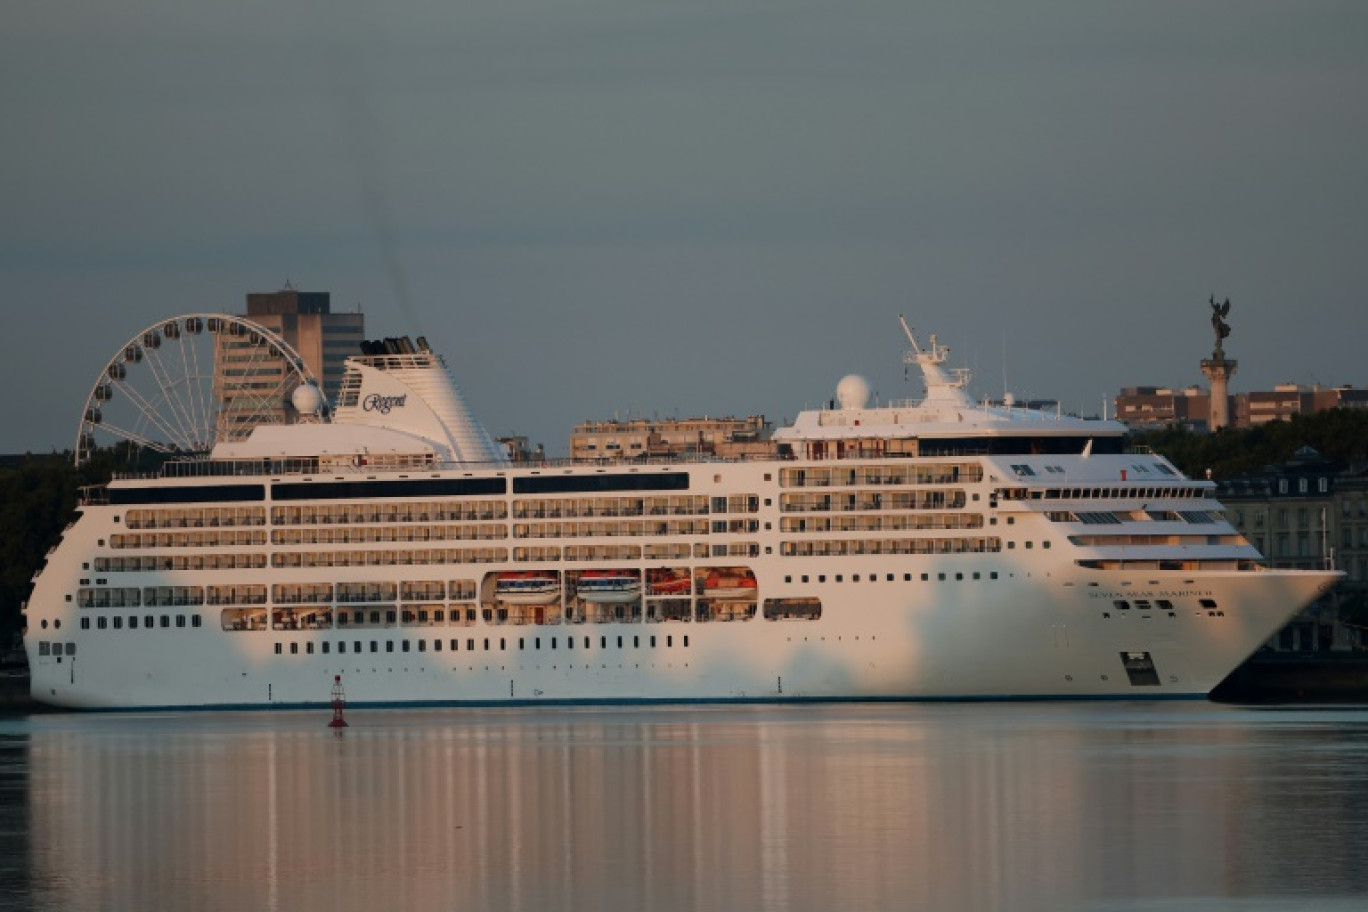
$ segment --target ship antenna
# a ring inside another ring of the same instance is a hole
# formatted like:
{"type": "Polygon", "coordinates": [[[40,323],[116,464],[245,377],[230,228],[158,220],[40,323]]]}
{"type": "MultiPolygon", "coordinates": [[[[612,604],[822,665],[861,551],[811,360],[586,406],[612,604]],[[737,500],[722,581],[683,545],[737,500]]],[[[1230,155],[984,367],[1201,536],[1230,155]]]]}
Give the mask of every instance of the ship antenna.
{"type": "Polygon", "coordinates": [[[903,315],[899,315],[899,321],[906,335],[909,342],[914,350],[918,355],[923,354],[916,340],[914,333],[907,323],[903,315]]]}
{"type": "Polygon", "coordinates": [[[1004,402],[1008,391],[1007,358],[1007,347],[1005,327],[1002,330],[1002,374],[1003,396],[1004,402]]]}

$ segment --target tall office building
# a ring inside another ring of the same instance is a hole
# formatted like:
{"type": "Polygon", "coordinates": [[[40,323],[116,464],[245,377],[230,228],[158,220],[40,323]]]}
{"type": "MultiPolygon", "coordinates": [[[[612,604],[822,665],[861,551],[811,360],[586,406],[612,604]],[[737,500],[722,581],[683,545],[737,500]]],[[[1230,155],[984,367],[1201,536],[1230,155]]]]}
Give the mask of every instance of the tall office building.
{"type": "MultiPolygon", "coordinates": [[[[287,285],[282,291],[246,295],[246,319],[276,333],[300,355],[303,361],[319,381],[329,405],[335,403],[344,372],[345,358],[360,353],[364,334],[364,316],[361,312],[332,313],[328,292],[300,292],[287,285]]],[[[263,420],[283,422],[294,420],[293,411],[287,407],[286,398],[278,397],[281,379],[287,370],[282,358],[274,356],[249,334],[222,333],[217,337],[215,391],[220,404],[218,439],[233,439],[249,426],[263,420]],[[266,395],[274,398],[264,416],[262,400],[266,395]]]]}

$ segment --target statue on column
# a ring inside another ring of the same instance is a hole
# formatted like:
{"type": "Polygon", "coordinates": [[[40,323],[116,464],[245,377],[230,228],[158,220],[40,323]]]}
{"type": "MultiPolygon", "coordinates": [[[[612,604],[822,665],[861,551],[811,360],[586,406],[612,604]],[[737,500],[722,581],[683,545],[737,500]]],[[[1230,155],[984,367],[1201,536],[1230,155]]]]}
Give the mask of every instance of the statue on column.
{"type": "Polygon", "coordinates": [[[1229,313],[1232,304],[1228,298],[1221,304],[1216,304],[1213,294],[1209,301],[1212,311],[1212,323],[1216,338],[1216,344],[1213,354],[1213,360],[1220,361],[1224,360],[1223,341],[1230,333],[1230,325],[1223,320],[1229,313]]]}

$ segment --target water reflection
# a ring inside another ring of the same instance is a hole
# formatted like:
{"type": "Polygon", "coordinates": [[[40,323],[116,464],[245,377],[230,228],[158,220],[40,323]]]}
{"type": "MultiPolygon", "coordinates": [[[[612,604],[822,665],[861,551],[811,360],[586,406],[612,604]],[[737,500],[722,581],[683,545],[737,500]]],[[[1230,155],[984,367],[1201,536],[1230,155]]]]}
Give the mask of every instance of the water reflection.
{"type": "Polygon", "coordinates": [[[1368,870],[1358,862],[1368,844],[1368,712],[1249,711],[1199,704],[1128,707],[1026,704],[951,706],[852,706],[360,712],[340,738],[325,727],[326,715],[297,713],[47,717],[0,722],[1,902],[8,908],[102,908],[433,909],[984,909],[1125,907],[1142,900],[1236,908],[1308,897],[1343,898],[1368,890],[1368,870]]]}

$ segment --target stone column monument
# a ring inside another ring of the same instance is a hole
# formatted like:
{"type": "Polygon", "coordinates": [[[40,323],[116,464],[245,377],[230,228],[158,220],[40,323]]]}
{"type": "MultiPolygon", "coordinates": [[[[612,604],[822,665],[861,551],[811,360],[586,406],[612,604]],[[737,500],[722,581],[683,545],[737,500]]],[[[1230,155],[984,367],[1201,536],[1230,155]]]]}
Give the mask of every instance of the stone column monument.
{"type": "Polygon", "coordinates": [[[1212,295],[1209,302],[1212,309],[1212,323],[1216,338],[1216,344],[1211,358],[1201,361],[1202,371],[1210,382],[1210,413],[1208,427],[1211,432],[1230,425],[1228,379],[1237,371],[1237,361],[1225,357],[1222,340],[1230,334],[1230,328],[1224,319],[1229,313],[1231,306],[1229,299],[1218,305],[1212,295]]]}

